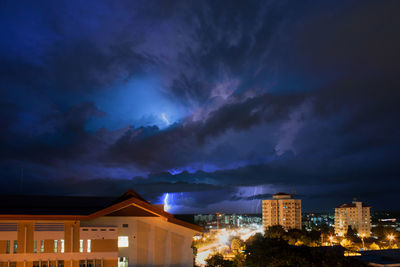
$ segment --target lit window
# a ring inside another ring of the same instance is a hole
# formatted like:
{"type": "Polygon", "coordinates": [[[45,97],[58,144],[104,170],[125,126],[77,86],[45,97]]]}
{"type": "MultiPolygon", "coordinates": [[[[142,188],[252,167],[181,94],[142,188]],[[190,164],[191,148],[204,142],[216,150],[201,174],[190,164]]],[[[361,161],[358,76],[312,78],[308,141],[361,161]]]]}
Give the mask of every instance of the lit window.
{"type": "Polygon", "coordinates": [[[128,258],[126,257],[119,257],[118,260],[118,267],[128,267],[128,258]]]}
{"type": "Polygon", "coordinates": [[[44,240],[41,240],[40,243],[40,253],[44,253],[44,240]]]}
{"type": "Polygon", "coordinates": [[[65,242],[62,238],[61,240],[61,245],[60,249],[61,253],[64,253],[65,251],[65,242]]]}
{"type": "Polygon", "coordinates": [[[80,252],[83,252],[83,240],[80,240],[80,252]]]}
{"type": "Polygon", "coordinates": [[[13,253],[16,254],[17,253],[17,249],[18,245],[17,240],[14,240],[13,253]]]}
{"type": "Polygon", "coordinates": [[[129,245],[129,241],[128,236],[118,236],[118,247],[128,247],[129,245]]]}
{"type": "Polygon", "coordinates": [[[57,253],[58,251],[58,240],[54,240],[54,253],[57,253]]]}
{"type": "Polygon", "coordinates": [[[87,240],[87,252],[91,252],[91,240],[87,240]]]}
{"type": "Polygon", "coordinates": [[[37,253],[37,240],[34,240],[33,247],[33,253],[37,253]]]}

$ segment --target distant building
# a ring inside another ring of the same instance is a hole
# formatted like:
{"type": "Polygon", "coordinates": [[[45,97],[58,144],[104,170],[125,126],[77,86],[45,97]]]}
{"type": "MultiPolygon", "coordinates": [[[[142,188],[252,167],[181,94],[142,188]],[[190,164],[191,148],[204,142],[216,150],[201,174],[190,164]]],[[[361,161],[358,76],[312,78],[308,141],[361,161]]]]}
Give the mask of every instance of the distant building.
{"type": "Polygon", "coordinates": [[[334,224],[334,213],[330,214],[324,213],[303,213],[302,220],[303,229],[310,231],[315,228],[320,228],[325,225],[326,226],[333,226],[334,224]]]}
{"type": "Polygon", "coordinates": [[[203,226],[205,230],[221,228],[232,228],[243,227],[244,225],[257,224],[261,224],[262,220],[259,214],[225,214],[217,213],[215,214],[202,214],[194,215],[194,223],[203,226]]]}
{"type": "Polygon", "coordinates": [[[193,266],[193,252],[191,245],[193,236],[201,231],[201,227],[176,219],[173,215],[166,212],[159,206],[151,204],[131,189],[119,198],[86,197],[22,196],[0,196],[0,267],[121,267],[144,266],[193,266]]]}
{"type": "Polygon", "coordinates": [[[285,230],[292,229],[301,229],[302,225],[301,204],[301,199],[293,199],[290,194],[282,193],[273,194],[273,198],[268,200],[263,200],[262,214],[263,216],[263,228],[276,225],[281,225],[285,230]]]}
{"type": "Polygon", "coordinates": [[[349,225],[358,232],[359,236],[370,237],[370,206],[367,206],[361,202],[355,201],[354,200],[352,204],[344,204],[340,205],[335,208],[335,234],[341,236],[346,235],[349,225]]]}

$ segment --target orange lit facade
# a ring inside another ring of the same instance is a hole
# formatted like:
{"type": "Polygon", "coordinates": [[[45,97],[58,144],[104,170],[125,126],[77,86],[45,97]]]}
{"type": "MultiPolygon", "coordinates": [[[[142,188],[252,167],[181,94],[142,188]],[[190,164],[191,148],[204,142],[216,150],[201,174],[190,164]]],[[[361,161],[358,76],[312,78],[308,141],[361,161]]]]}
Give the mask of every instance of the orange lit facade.
{"type": "Polygon", "coordinates": [[[370,207],[362,203],[354,200],[352,204],[342,204],[335,208],[335,234],[339,236],[343,236],[347,234],[347,231],[349,226],[356,230],[360,237],[370,237],[370,207]]]}
{"type": "Polygon", "coordinates": [[[301,229],[302,225],[301,208],[301,199],[293,199],[290,194],[282,193],[278,193],[274,195],[273,194],[273,198],[268,200],[263,200],[262,203],[263,227],[265,228],[276,225],[281,225],[285,230],[292,229],[301,229]]]}
{"type": "Polygon", "coordinates": [[[140,266],[167,266],[171,265],[188,266],[193,266],[193,253],[191,246],[193,235],[202,230],[199,226],[178,220],[158,206],[150,204],[132,190],[126,193],[118,199],[69,197],[27,197],[26,201],[32,198],[32,203],[26,203],[26,207],[22,204],[9,208],[14,203],[2,203],[0,209],[0,267],[117,267],[140,266]],[[97,208],[107,202],[111,201],[103,208],[97,208]]]}

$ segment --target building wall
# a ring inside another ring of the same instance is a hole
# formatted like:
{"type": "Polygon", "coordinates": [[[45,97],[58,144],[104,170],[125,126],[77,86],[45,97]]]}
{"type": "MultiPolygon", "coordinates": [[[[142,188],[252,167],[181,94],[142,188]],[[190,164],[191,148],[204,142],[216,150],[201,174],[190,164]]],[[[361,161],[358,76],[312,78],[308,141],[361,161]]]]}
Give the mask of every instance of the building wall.
{"type": "Polygon", "coordinates": [[[347,234],[348,227],[350,226],[357,231],[360,236],[370,237],[370,207],[363,207],[361,202],[354,202],[355,207],[343,207],[335,209],[335,235],[343,236],[347,234]]]}
{"type": "Polygon", "coordinates": [[[168,230],[161,228],[156,226],[154,230],[155,240],[153,247],[154,247],[154,265],[157,266],[162,266],[166,261],[166,253],[167,243],[166,245],[168,234],[168,230]]]}
{"type": "Polygon", "coordinates": [[[6,254],[7,240],[0,240],[0,254],[6,254]]]}
{"type": "Polygon", "coordinates": [[[79,267],[79,260],[100,260],[104,262],[103,267],[117,267],[118,252],[117,243],[117,232],[114,227],[114,232],[105,232],[103,237],[99,228],[96,234],[87,233],[87,238],[92,240],[92,242],[102,248],[102,251],[87,252],[87,249],[83,252],[79,252],[80,244],[80,221],[32,221],[22,220],[20,221],[0,221],[0,265],[15,263],[17,267],[32,267],[34,262],[46,264],[51,267],[55,267],[58,261],[64,261],[64,267],[79,267]],[[112,241],[102,240],[105,236],[109,237],[113,234],[112,241]],[[56,253],[54,249],[55,239],[58,243],[58,249],[56,253]],[[64,240],[64,252],[61,251],[61,240],[64,240]],[[41,240],[43,240],[44,248],[42,253],[40,248],[41,240]],[[34,254],[34,242],[36,240],[37,250],[34,254]],[[14,241],[17,245],[16,254],[14,252],[14,241]],[[9,243],[9,252],[6,251],[7,243],[9,243]]]}
{"type": "Polygon", "coordinates": [[[116,239],[98,239],[96,240],[92,240],[91,243],[91,251],[94,252],[106,252],[111,250],[112,251],[118,251],[118,240],[116,239]]]}
{"type": "Polygon", "coordinates": [[[263,217],[263,224],[264,228],[275,225],[281,225],[285,229],[301,229],[301,200],[298,199],[284,198],[277,199],[263,200],[263,211],[262,209],[263,217]]]}
{"type": "Polygon", "coordinates": [[[118,227],[118,236],[127,236],[129,241],[129,247],[119,247],[119,258],[128,257],[129,267],[136,266],[193,266],[193,253],[191,245],[195,231],[166,221],[166,219],[159,217],[134,217],[112,216],[104,216],[91,221],[81,222],[82,227],[93,225],[101,226],[102,225],[110,225],[118,227]]]}

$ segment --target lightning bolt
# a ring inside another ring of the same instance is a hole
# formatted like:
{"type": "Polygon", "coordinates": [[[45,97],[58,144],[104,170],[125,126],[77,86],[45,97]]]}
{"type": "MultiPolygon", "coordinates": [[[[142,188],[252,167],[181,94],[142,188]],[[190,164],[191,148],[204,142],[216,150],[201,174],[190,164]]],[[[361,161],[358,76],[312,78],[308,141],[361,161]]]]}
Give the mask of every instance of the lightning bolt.
{"type": "Polygon", "coordinates": [[[171,206],[168,202],[169,198],[169,193],[166,193],[164,197],[164,202],[163,200],[164,204],[164,211],[168,212],[171,208],[171,206]]]}

